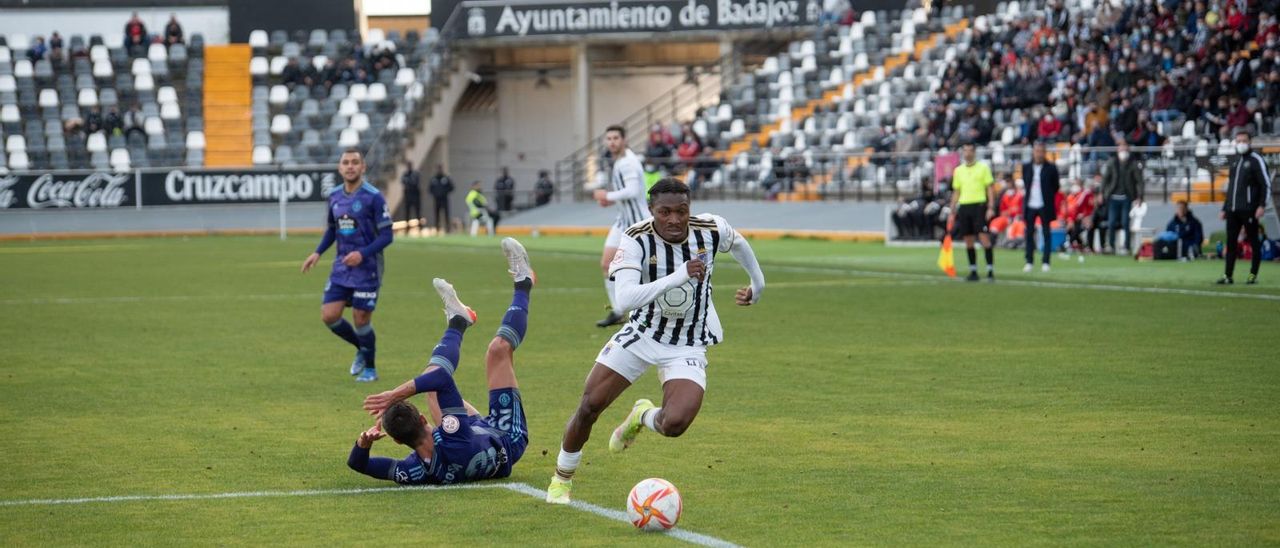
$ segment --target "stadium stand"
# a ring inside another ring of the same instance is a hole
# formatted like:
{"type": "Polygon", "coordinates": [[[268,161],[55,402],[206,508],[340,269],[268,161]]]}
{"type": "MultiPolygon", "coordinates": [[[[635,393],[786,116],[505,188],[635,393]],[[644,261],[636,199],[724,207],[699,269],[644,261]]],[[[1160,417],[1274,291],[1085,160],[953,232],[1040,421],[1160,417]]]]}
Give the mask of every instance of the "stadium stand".
{"type": "Polygon", "coordinates": [[[1206,167],[1209,155],[1226,153],[1231,131],[1244,125],[1264,134],[1275,134],[1280,107],[1280,27],[1266,6],[1258,3],[1247,13],[1231,2],[1129,2],[1117,8],[1111,2],[1001,1],[994,14],[974,16],[955,6],[933,11],[866,12],[852,18],[836,15],[811,38],[792,42],[787,49],[726,86],[721,100],[682,124],[666,120],[632,142],[654,166],[683,174],[695,187],[723,195],[755,195],[775,199],[821,199],[837,192],[897,196],[918,190],[920,180],[932,179],[934,157],[970,140],[987,146],[993,166],[1006,170],[1026,157],[1030,142],[1048,139],[1069,178],[1084,179],[1096,173],[1118,139],[1144,148],[1146,179],[1165,193],[1187,191],[1194,201],[1211,201],[1224,184],[1225,170],[1206,167]]]}
{"type": "Polygon", "coordinates": [[[6,157],[0,168],[14,170],[55,169],[124,169],[187,164],[200,166],[200,157],[189,154],[186,143],[203,143],[203,36],[194,33],[189,43],[151,43],[145,48],[125,49],[122,35],[107,33],[88,36],[71,35],[65,48],[43,49],[40,36],[12,35],[0,38],[0,136],[4,137],[6,157]],[[136,104],[136,116],[126,115],[136,104]]]}
{"type": "Polygon", "coordinates": [[[294,166],[330,162],[342,148],[357,147],[369,151],[370,175],[388,177],[401,151],[399,144],[404,129],[421,121],[431,63],[425,63],[438,39],[438,31],[398,33],[372,29],[364,42],[358,31],[318,29],[289,36],[284,32],[253,31],[248,43],[206,47],[198,32],[186,43],[163,44],[153,35],[146,47],[125,48],[123,35],[70,36],[68,48],[28,58],[35,38],[20,35],[0,36],[0,168],[6,170],[73,169],[127,169],[168,166],[211,167],[261,165],[294,166]]]}

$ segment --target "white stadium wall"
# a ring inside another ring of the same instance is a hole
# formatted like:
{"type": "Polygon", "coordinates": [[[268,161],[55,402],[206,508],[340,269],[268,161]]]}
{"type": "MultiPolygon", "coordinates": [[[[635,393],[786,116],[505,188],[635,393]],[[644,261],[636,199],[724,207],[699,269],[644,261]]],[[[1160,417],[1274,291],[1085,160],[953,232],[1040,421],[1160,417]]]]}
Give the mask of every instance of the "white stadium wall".
{"type": "MultiPolygon", "coordinates": [[[[459,112],[454,115],[449,138],[449,163],[451,174],[459,184],[479,178],[488,194],[503,165],[508,166],[520,192],[531,190],[539,169],[554,170],[554,164],[582,146],[584,141],[575,137],[572,82],[565,71],[554,72],[548,77],[550,88],[536,87],[537,75],[531,71],[506,71],[497,74],[497,112],[459,112]]],[[[685,71],[677,66],[648,71],[596,68],[591,83],[591,130],[597,136],[607,127],[636,112],[683,81],[685,71]]]]}
{"type": "Polygon", "coordinates": [[[0,17],[0,34],[8,36],[20,34],[30,37],[41,36],[47,37],[54,31],[58,31],[66,41],[71,35],[80,34],[87,38],[94,34],[123,36],[125,23],[129,20],[133,12],[137,10],[149,33],[158,34],[162,32],[171,14],[176,14],[188,40],[193,33],[202,33],[206,44],[225,44],[230,40],[229,13],[227,6],[198,6],[194,7],[153,8],[98,8],[50,9],[40,8],[8,9],[0,17]]]}

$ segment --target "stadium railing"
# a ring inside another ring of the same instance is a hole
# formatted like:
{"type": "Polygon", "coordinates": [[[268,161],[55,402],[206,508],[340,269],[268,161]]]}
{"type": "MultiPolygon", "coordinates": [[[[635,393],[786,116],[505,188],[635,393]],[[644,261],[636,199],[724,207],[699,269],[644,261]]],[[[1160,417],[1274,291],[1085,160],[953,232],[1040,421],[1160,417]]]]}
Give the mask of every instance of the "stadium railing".
{"type": "MultiPolygon", "coordinates": [[[[874,201],[897,200],[918,195],[923,184],[944,184],[950,177],[950,167],[959,162],[958,151],[932,151],[875,153],[864,151],[808,150],[778,162],[770,151],[741,153],[728,160],[706,155],[687,163],[676,161],[663,173],[689,182],[696,197],[728,200],[835,201],[874,201]]],[[[1228,165],[1232,157],[1228,146],[1203,143],[1196,145],[1130,148],[1132,154],[1143,166],[1146,198],[1151,201],[1207,203],[1220,201],[1225,188],[1228,165]]],[[[1074,147],[1051,150],[1048,157],[1059,166],[1065,186],[1073,179],[1088,184],[1102,172],[1105,162],[1115,154],[1117,148],[1074,147]]],[[[1030,146],[1004,147],[979,147],[979,159],[988,163],[997,179],[1007,175],[1013,180],[1021,178],[1020,164],[1031,159],[1030,146]]],[[[1280,171],[1280,142],[1255,142],[1255,149],[1263,154],[1272,173],[1280,171]]],[[[574,199],[581,201],[591,200],[590,192],[599,186],[601,171],[595,181],[574,190],[574,199]]]]}

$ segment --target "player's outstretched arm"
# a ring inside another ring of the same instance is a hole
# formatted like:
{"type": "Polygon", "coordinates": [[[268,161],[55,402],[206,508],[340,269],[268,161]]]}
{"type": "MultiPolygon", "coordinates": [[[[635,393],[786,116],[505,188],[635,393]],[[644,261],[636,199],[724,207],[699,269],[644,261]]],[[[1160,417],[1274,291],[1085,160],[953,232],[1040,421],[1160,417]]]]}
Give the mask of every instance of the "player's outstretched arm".
{"type": "Polygon", "coordinates": [[[348,466],[355,471],[377,479],[385,479],[389,480],[393,478],[392,472],[397,464],[395,459],[379,457],[370,457],[370,450],[374,442],[385,436],[378,424],[361,433],[352,449],[348,459],[348,466]]]}
{"type": "Polygon", "coordinates": [[[391,405],[419,393],[435,392],[439,407],[446,411],[457,408],[463,408],[463,400],[449,371],[443,368],[434,368],[392,390],[367,396],[362,407],[372,415],[379,416],[391,405]]]}
{"type": "Polygon", "coordinates": [[[748,306],[759,301],[765,286],[765,281],[763,273],[752,248],[745,238],[738,232],[734,231],[733,241],[729,252],[739,264],[747,271],[750,281],[750,286],[739,290],[736,296],[737,305],[748,306]]]}
{"type": "Polygon", "coordinates": [[[614,292],[619,308],[625,310],[632,310],[648,304],[665,292],[688,282],[694,274],[700,278],[705,271],[705,266],[701,261],[692,260],[679,267],[671,274],[649,283],[641,283],[641,275],[640,271],[628,268],[615,271],[613,275],[615,283],[614,292]]]}

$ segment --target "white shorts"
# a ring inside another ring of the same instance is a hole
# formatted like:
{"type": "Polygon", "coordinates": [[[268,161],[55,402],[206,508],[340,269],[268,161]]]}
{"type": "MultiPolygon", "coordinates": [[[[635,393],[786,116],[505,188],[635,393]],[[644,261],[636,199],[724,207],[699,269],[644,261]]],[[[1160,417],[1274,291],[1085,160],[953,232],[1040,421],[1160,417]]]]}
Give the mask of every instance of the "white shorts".
{"type": "Polygon", "coordinates": [[[615,222],[611,227],[606,239],[605,246],[607,248],[618,248],[620,245],[624,230],[618,227],[615,222]]]}
{"type": "Polygon", "coordinates": [[[702,346],[679,346],[666,344],[655,341],[648,335],[637,333],[633,327],[625,326],[615,336],[608,341],[597,356],[596,362],[604,365],[633,383],[651,366],[657,366],[661,385],[673,379],[686,379],[695,382],[705,391],[706,387],[706,368],[708,364],[706,357],[706,348],[702,346]]]}

